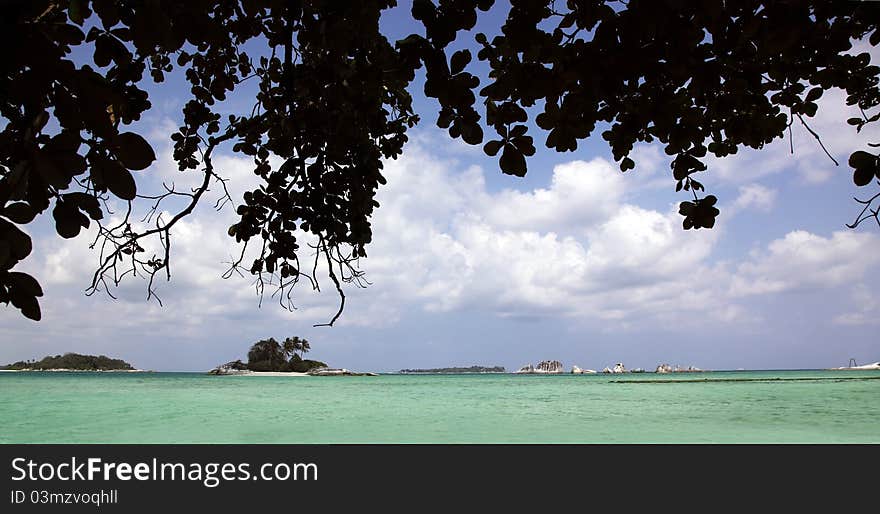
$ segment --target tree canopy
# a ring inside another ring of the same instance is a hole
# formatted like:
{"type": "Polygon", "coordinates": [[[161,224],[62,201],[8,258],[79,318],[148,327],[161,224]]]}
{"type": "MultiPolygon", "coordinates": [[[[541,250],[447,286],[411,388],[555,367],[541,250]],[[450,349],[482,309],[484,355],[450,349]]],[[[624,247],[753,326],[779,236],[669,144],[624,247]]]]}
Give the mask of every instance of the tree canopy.
{"type": "MultiPolygon", "coordinates": [[[[824,90],[844,89],[847,103],[861,108],[864,117],[848,120],[857,129],[878,120],[880,70],[865,53],[852,55],[853,40],[880,42],[878,7],[869,2],[785,1],[582,0],[554,1],[511,0],[497,34],[471,33],[479,16],[493,7],[493,0],[413,0],[411,16],[424,30],[392,42],[380,30],[380,16],[394,0],[335,1],[331,0],[31,0],[6,3],[0,17],[0,118],[0,300],[38,321],[42,291],[37,279],[14,268],[32,252],[31,239],[21,228],[51,208],[57,234],[68,239],[97,223],[98,266],[86,292],[111,291],[128,274],[149,276],[148,298],[156,275],[170,276],[172,226],[191,213],[211,185],[226,186],[222,172],[211,161],[218,148],[251,157],[261,186],[246,193],[228,233],[243,249],[229,272],[242,270],[278,288],[288,302],[298,283],[319,287],[319,273],[329,278],[342,299],[330,326],[345,308],[344,283],[365,284],[356,260],[367,255],[376,192],[384,183],[383,160],[399,157],[411,128],[419,122],[410,89],[419,69],[425,69],[424,94],[440,102],[435,124],[496,158],[502,173],[524,176],[538,136],[546,147],[566,153],[599,131],[623,172],[636,168],[630,153],[638,142],[660,142],[668,155],[674,187],[693,198],[680,203],[684,229],[712,228],[719,212],[703,184],[707,156],[726,157],[745,147],[760,149],[798,123],[808,127],[824,90]],[[149,142],[129,127],[153,107],[146,86],[163,80],[180,69],[191,86],[178,129],[170,136],[177,168],[202,177],[195,190],[144,191],[136,171],[147,169],[157,158],[149,142]],[[257,81],[259,91],[248,110],[222,117],[223,101],[245,81],[257,81]],[[107,223],[110,199],[129,205],[122,222],[107,223]],[[152,206],[143,224],[130,218],[133,203],[152,206]],[[171,216],[159,215],[161,203],[184,200],[171,216]],[[474,42],[479,51],[451,50],[462,37],[474,42]],[[158,239],[163,251],[147,256],[142,242],[158,239]],[[248,244],[257,252],[252,262],[244,262],[248,244]],[[73,48],[91,59],[73,59],[73,48]]],[[[880,178],[877,150],[868,148],[849,157],[855,184],[865,187],[880,178]]],[[[856,222],[878,215],[870,199],[856,222]]]]}
{"type": "Polygon", "coordinates": [[[251,346],[248,352],[248,360],[246,368],[253,371],[306,372],[316,368],[327,367],[322,361],[304,360],[297,352],[303,353],[308,352],[310,346],[307,340],[295,336],[286,338],[281,344],[273,338],[261,340],[251,346]]]}
{"type": "Polygon", "coordinates": [[[90,371],[99,370],[134,370],[133,366],[124,360],[111,358],[103,355],[98,356],[73,353],[66,353],[62,355],[47,356],[39,361],[20,361],[4,366],[0,366],[0,369],[19,370],[43,370],[66,369],[90,371]]]}

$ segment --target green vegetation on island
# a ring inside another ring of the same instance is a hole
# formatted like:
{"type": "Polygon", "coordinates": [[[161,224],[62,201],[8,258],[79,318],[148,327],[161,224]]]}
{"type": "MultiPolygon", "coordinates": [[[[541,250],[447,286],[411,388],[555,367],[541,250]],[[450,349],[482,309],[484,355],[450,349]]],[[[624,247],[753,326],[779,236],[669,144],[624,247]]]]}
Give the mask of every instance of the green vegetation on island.
{"type": "Polygon", "coordinates": [[[286,338],[281,344],[273,338],[261,340],[251,346],[247,355],[248,361],[245,363],[240,360],[233,361],[219,367],[215,370],[218,374],[224,374],[230,371],[286,372],[308,372],[320,368],[327,367],[326,363],[314,360],[303,359],[302,355],[310,351],[310,343],[306,340],[295,336],[286,338]],[[221,369],[228,371],[221,373],[221,369]]]}
{"type": "Polygon", "coordinates": [[[4,370],[66,370],[89,371],[131,371],[136,369],[131,364],[120,359],[115,359],[102,355],[98,356],[73,353],[66,353],[62,355],[47,356],[39,361],[20,361],[0,367],[4,370]]]}
{"type": "Polygon", "coordinates": [[[404,374],[415,373],[453,374],[456,373],[506,373],[505,367],[501,366],[487,367],[474,365],[476,366],[464,367],[432,368],[430,369],[401,369],[398,373],[404,374]]]}
{"type": "Polygon", "coordinates": [[[325,363],[319,361],[302,359],[302,355],[310,351],[310,343],[306,340],[295,336],[286,338],[281,344],[273,338],[260,341],[252,345],[248,353],[247,369],[254,371],[299,372],[307,372],[315,368],[328,367],[325,363]]]}
{"type": "Polygon", "coordinates": [[[315,360],[303,359],[303,355],[310,350],[310,345],[307,340],[296,337],[290,337],[280,343],[273,338],[259,341],[252,345],[247,355],[248,359],[247,363],[237,360],[220,365],[207,373],[213,375],[257,375],[261,372],[266,373],[288,373],[292,376],[300,376],[304,374],[312,376],[376,376],[376,373],[351,371],[344,368],[329,368],[326,363],[315,360]]]}

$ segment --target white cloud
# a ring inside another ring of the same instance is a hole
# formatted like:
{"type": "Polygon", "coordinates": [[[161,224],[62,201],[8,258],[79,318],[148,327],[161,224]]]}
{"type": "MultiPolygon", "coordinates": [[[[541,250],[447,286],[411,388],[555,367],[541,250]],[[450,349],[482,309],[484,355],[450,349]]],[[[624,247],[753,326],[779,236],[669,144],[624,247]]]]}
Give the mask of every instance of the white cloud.
{"type": "Polygon", "coordinates": [[[865,284],[860,284],[853,288],[851,295],[852,306],[849,310],[834,317],[833,322],[840,325],[848,325],[852,326],[880,324],[880,301],[872,291],[865,284]]]}
{"type": "Polygon", "coordinates": [[[733,204],[733,209],[737,210],[750,209],[750,208],[766,212],[771,211],[776,199],[777,191],[758,184],[749,184],[739,187],[739,195],[733,204]]]}
{"type": "MultiPolygon", "coordinates": [[[[554,167],[549,187],[526,191],[504,190],[495,194],[487,192],[482,171],[472,167],[459,174],[454,171],[457,162],[438,159],[418,146],[409,146],[405,157],[385,167],[390,186],[379,193],[380,208],[376,214],[374,242],[364,265],[375,285],[366,295],[389,288],[394,292],[387,296],[404,304],[414,300],[429,310],[480,309],[504,316],[568,316],[614,320],[672,313],[683,301],[682,294],[692,288],[690,277],[713,272],[704,264],[720,231],[682,231],[680,216],[673,210],[663,213],[624,203],[626,178],[607,160],[577,161],[554,167]]],[[[703,298],[692,303],[692,307],[704,311],[718,307],[717,303],[703,298]]]]}
{"type": "MultiPolygon", "coordinates": [[[[662,212],[626,203],[628,182],[610,163],[602,160],[576,161],[554,168],[549,187],[526,191],[487,192],[481,170],[471,167],[461,173],[455,172],[456,162],[439,159],[416,145],[386,171],[392,187],[381,192],[374,243],[365,266],[376,290],[386,292],[388,301],[434,310],[477,309],[503,316],[564,316],[611,321],[622,326],[641,319],[663,320],[673,324],[697,314],[728,323],[756,318],[739,302],[745,296],[808,288],[838,288],[863,278],[877,263],[877,238],[870,233],[837,232],[828,237],[797,230],[757,251],[739,263],[717,263],[712,251],[725,229],[724,225],[710,231],[684,231],[675,208],[662,212]]],[[[730,213],[746,208],[769,210],[775,201],[776,191],[755,183],[743,185],[730,213]]]]}
{"type": "Polygon", "coordinates": [[[607,218],[620,204],[625,179],[612,164],[600,157],[591,161],[574,161],[556,166],[553,170],[551,185],[546,189],[542,188],[527,192],[506,190],[490,199],[478,213],[495,226],[521,230],[558,231],[574,224],[587,228],[607,218]]]}
{"type": "Polygon", "coordinates": [[[805,231],[800,230],[788,233],[785,237],[771,242],[766,251],[754,252],[750,260],[741,264],[731,284],[730,292],[734,297],[758,294],[764,294],[811,288],[834,288],[859,281],[873,267],[880,261],[880,238],[869,232],[834,232],[828,239],[805,231]]]}

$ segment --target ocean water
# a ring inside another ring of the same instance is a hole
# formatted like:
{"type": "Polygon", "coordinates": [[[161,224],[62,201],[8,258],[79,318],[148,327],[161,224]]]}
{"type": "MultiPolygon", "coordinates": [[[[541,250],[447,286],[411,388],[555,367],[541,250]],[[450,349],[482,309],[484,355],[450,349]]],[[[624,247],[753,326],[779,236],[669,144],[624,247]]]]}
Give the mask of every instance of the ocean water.
{"type": "Polygon", "coordinates": [[[384,375],[376,377],[218,377],[195,373],[0,373],[0,443],[880,443],[880,371],[756,371],[658,375],[651,374],[605,375],[384,375]]]}

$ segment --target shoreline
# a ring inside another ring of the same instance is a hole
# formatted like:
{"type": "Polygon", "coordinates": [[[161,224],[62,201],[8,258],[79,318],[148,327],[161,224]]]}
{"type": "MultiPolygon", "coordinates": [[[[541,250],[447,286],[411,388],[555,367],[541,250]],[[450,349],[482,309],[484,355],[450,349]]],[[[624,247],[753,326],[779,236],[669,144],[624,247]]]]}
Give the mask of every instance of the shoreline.
{"type": "Polygon", "coordinates": [[[312,376],[307,373],[301,372],[278,372],[256,371],[248,371],[231,372],[229,373],[209,374],[213,376],[228,377],[307,377],[312,376]]]}
{"type": "Polygon", "coordinates": [[[76,373],[80,372],[95,373],[155,373],[155,371],[151,370],[131,369],[133,370],[101,370],[97,369],[89,370],[57,368],[49,369],[29,369],[2,369],[0,372],[51,372],[72,372],[76,373]]]}
{"type": "MultiPolygon", "coordinates": [[[[198,371],[162,371],[137,369],[129,370],[89,370],[67,369],[0,369],[0,373],[205,373],[198,371]]],[[[844,372],[857,371],[880,371],[880,368],[863,366],[858,367],[816,368],[804,369],[747,369],[725,370],[705,370],[701,373],[731,373],[754,372],[785,372],[808,371],[816,372],[827,371],[840,371],[844,372]]],[[[444,373],[429,373],[425,372],[413,373],[386,372],[378,373],[351,373],[355,375],[391,375],[395,376],[430,375],[580,375],[567,372],[520,373],[516,372],[466,372],[444,373]]],[[[243,370],[239,372],[211,374],[215,376],[242,376],[287,377],[320,376],[319,374],[312,374],[305,372],[270,372],[243,370]]],[[[651,371],[646,371],[642,373],[587,373],[583,375],[598,376],[607,376],[636,374],[655,375],[689,375],[695,372],[681,372],[659,373],[651,371]]]]}

